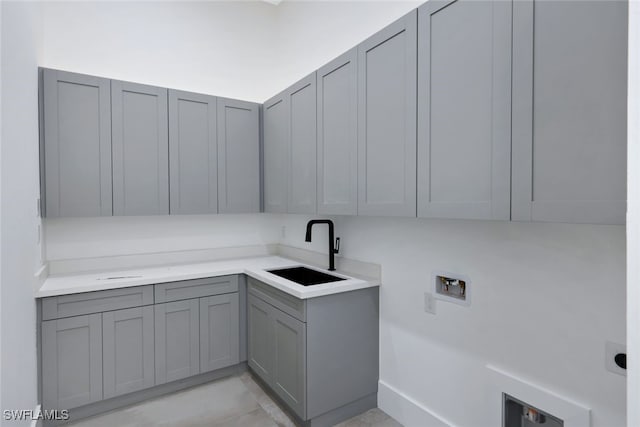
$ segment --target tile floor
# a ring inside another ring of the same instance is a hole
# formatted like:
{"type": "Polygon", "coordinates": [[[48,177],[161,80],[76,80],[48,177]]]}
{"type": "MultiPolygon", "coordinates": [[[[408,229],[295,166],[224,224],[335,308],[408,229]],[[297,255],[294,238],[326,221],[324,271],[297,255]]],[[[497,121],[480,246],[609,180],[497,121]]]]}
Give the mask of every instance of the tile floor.
{"type": "MultiPolygon", "coordinates": [[[[73,423],[68,425],[75,427],[147,427],[158,426],[185,427],[197,426],[220,427],[224,426],[235,427],[296,427],[292,421],[252,378],[249,373],[245,373],[188,389],[73,423]]],[[[339,424],[338,427],[401,427],[400,424],[379,409],[374,409],[339,424]]]]}

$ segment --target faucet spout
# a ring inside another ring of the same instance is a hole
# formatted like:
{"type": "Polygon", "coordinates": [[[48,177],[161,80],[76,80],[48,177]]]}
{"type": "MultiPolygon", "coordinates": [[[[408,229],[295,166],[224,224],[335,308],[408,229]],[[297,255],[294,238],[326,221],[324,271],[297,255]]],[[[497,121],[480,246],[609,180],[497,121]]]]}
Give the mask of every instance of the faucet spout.
{"type": "Polygon", "coordinates": [[[334,246],[334,225],[332,221],[328,219],[315,219],[311,220],[307,223],[305,239],[306,242],[311,242],[312,238],[312,228],[314,224],[327,224],[329,233],[329,271],[335,271],[335,255],[338,251],[334,246]]]}

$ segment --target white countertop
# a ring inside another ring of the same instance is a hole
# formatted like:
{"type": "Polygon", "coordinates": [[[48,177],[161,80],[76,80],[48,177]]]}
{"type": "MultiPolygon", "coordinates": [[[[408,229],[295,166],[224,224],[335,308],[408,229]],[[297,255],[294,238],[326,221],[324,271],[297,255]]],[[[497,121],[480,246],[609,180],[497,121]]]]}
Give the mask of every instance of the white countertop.
{"type": "Polygon", "coordinates": [[[327,272],[319,268],[278,256],[267,257],[243,258],[203,263],[185,264],[137,269],[119,270],[68,275],[52,275],[45,280],[42,286],[36,293],[36,298],[38,298],[152,284],[235,274],[245,274],[301,299],[304,299],[365,288],[379,286],[378,282],[359,279],[334,272],[328,273],[347,280],[310,286],[303,286],[270,273],[265,270],[297,266],[302,266],[319,271],[327,272]]]}

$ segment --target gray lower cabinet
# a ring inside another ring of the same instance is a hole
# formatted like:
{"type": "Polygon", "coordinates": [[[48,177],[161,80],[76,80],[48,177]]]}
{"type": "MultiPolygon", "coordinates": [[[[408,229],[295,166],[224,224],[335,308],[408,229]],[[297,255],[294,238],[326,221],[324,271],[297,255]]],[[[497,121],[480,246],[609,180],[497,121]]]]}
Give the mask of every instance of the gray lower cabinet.
{"type": "Polygon", "coordinates": [[[199,298],[200,308],[200,338],[199,342],[200,348],[200,372],[206,372],[237,364],[240,360],[239,354],[240,342],[239,295],[237,293],[199,298]]]}
{"type": "Polygon", "coordinates": [[[513,163],[512,220],[615,224],[624,224],[626,209],[626,93],[627,71],[627,2],[603,1],[553,1],[526,0],[514,2],[513,81],[513,163]]]}
{"type": "Polygon", "coordinates": [[[247,314],[242,304],[246,304],[246,283],[236,275],[224,276],[58,296],[44,298],[38,306],[41,332],[42,402],[44,409],[78,409],[80,414],[96,413],[104,409],[103,403],[90,405],[111,398],[106,407],[119,404],[118,396],[130,402],[131,396],[123,396],[156,386],[198,375],[238,365],[241,357],[246,358],[246,347],[240,343],[246,340],[246,323],[239,318],[247,314]]]}
{"type": "Polygon", "coordinates": [[[169,90],[169,126],[170,214],[205,214],[218,212],[218,176],[217,117],[216,113],[217,103],[217,97],[174,90],[169,90]]]}
{"type": "Polygon", "coordinates": [[[42,196],[44,215],[51,217],[112,216],[111,129],[110,80],[96,77],[48,69],[43,69],[42,74],[42,89],[41,94],[43,119],[41,161],[42,196]]]}
{"type": "Polygon", "coordinates": [[[93,314],[46,321],[42,322],[42,403],[44,409],[66,409],[88,404],[99,401],[103,399],[103,361],[102,314],[93,314]]]}
{"type": "Polygon", "coordinates": [[[260,211],[260,141],[259,118],[259,104],[231,99],[223,98],[218,98],[217,114],[218,118],[218,205],[220,213],[252,213],[260,211]]]}
{"type": "Polygon", "coordinates": [[[114,215],[146,215],[169,214],[168,118],[167,89],[139,84],[112,80],[111,85],[113,172],[113,201],[114,215]]]}
{"type": "Polygon", "coordinates": [[[354,48],[317,70],[317,210],[319,214],[357,215],[357,161],[357,49],[354,48]]]}
{"type": "Polygon", "coordinates": [[[510,220],[511,106],[511,19],[512,3],[508,1],[453,0],[449,1],[430,1],[419,7],[418,59],[418,217],[510,220]]]}
{"type": "Polygon", "coordinates": [[[106,312],[102,314],[103,344],[103,381],[104,399],[151,387],[155,384],[154,361],[154,310],[152,306],[145,306],[121,310],[106,312]]]}
{"type": "Polygon", "coordinates": [[[272,382],[275,391],[295,413],[304,419],[306,407],[306,324],[275,308],[272,310],[274,332],[273,339],[274,353],[273,376],[272,382]]]}
{"type": "Polygon", "coordinates": [[[316,212],[316,120],[316,74],[315,72],[286,89],[290,107],[289,115],[290,130],[288,161],[288,187],[287,212],[300,214],[305,213],[312,214],[316,212]]]}
{"type": "Polygon", "coordinates": [[[161,384],[195,375],[200,372],[200,357],[199,342],[200,338],[199,321],[199,299],[191,299],[155,305],[155,367],[156,383],[161,384]]]}
{"type": "Polygon", "coordinates": [[[248,287],[248,364],[251,369],[295,415],[299,421],[311,421],[312,425],[332,425],[376,405],[378,374],[378,288],[371,288],[301,300],[249,277],[248,287]]]}
{"type": "Polygon", "coordinates": [[[289,148],[289,126],[290,114],[289,99],[284,92],[265,102],[263,108],[263,185],[264,211],[274,213],[285,213],[287,209],[289,148]]]}
{"type": "Polygon", "coordinates": [[[417,11],[414,10],[358,45],[358,215],[391,216],[416,216],[416,113],[417,11]]]}
{"type": "Polygon", "coordinates": [[[274,360],[273,343],[272,313],[274,308],[262,300],[250,294],[248,296],[248,308],[247,312],[248,320],[247,325],[248,331],[248,364],[258,376],[268,383],[271,383],[274,360]]]}

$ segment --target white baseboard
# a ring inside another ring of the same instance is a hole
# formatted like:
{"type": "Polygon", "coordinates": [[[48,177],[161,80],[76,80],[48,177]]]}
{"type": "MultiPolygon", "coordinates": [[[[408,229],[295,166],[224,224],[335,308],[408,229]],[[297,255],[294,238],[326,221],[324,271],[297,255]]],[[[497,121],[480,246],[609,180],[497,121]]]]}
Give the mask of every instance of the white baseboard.
{"type": "MultiPolygon", "coordinates": [[[[30,427],[42,427],[43,423],[42,420],[38,419],[32,419],[31,422],[30,427]]],[[[34,410],[34,414],[38,414],[41,410],[41,404],[37,404],[34,410]]]]}
{"type": "Polygon", "coordinates": [[[454,425],[410,397],[383,381],[379,381],[378,392],[378,407],[406,427],[454,427],[454,425]]]}

